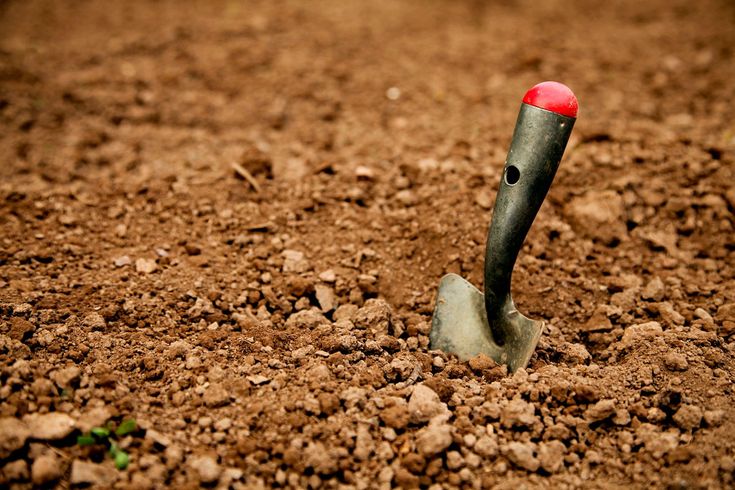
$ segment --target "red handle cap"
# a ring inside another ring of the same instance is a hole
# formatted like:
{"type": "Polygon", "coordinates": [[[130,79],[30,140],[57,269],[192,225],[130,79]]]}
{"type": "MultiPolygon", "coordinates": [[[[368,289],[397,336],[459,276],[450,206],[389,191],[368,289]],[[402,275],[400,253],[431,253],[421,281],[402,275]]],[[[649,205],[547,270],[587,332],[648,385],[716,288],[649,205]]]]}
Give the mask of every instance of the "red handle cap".
{"type": "Polygon", "coordinates": [[[523,98],[524,103],[566,116],[576,118],[578,111],[578,102],[576,97],[572,91],[565,85],[561,83],[552,81],[546,81],[536,85],[528,90],[523,98]]]}

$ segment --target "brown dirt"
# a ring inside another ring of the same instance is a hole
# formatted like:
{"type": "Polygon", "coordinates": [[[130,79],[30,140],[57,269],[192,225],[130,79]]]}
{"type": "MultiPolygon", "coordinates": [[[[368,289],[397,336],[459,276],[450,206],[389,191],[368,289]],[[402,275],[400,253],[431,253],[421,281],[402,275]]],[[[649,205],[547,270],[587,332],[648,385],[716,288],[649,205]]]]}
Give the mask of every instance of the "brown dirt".
{"type": "Polygon", "coordinates": [[[735,366],[735,106],[735,8],[728,1],[506,1],[232,2],[0,1],[0,486],[23,488],[45,481],[63,488],[79,480],[114,487],[367,487],[728,487],[735,469],[733,370],[735,366]],[[511,377],[481,358],[465,364],[428,349],[428,329],[438,279],[450,270],[481,284],[484,235],[521,94],[543,79],[559,79],[576,90],[582,111],[559,173],[515,267],[514,293],[520,310],[549,324],[528,369],[511,377]],[[75,435],[94,424],[133,417],[142,429],[121,442],[132,457],[128,470],[118,472],[99,450],[75,446],[75,435]],[[259,192],[232,169],[235,163],[254,174],[259,192]]]}

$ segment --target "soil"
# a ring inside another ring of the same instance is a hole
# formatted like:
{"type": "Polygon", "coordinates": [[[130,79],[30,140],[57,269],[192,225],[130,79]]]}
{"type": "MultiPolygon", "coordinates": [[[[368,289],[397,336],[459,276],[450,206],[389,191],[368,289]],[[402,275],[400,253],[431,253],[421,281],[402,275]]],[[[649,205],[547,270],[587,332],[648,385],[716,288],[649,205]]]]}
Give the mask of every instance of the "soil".
{"type": "Polygon", "coordinates": [[[269,487],[326,488],[729,487],[735,472],[735,252],[735,7],[728,1],[402,1],[102,2],[0,1],[0,485],[14,488],[92,486],[123,488],[269,487]],[[437,283],[445,272],[456,272],[481,286],[485,235],[521,96],[533,84],[550,78],[568,84],[580,98],[580,116],[555,181],[524,245],[514,272],[514,297],[521,312],[548,324],[528,368],[511,375],[485,357],[463,362],[430,348],[428,337],[437,283]],[[100,424],[135,418],[140,428],[118,442],[130,456],[129,468],[118,472],[102,446],[78,447],[76,436],[100,424]]]}

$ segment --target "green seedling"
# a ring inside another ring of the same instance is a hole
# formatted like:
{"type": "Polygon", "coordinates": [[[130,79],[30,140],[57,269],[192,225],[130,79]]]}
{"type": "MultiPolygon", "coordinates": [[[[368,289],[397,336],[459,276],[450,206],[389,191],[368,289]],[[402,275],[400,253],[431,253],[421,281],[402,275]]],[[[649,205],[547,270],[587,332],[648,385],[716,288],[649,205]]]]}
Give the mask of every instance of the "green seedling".
{"type": "Polygon", "coordinates": [[[98,444],[102,444],[108,448],[108,452],[113,459],[115,465],[118,470],[122,470],[126,469],[129,463],[129,455],[117,445],[117,439],[133,433],[137,430],[137,425],[134,419],[127,419],[122,422],[115,428],[114,423],[110,421],[103,427],[95,427],[91,429],[89,433],[81,435],[77,437],[77,444],[80,446],[90,446],[98,444]]]}

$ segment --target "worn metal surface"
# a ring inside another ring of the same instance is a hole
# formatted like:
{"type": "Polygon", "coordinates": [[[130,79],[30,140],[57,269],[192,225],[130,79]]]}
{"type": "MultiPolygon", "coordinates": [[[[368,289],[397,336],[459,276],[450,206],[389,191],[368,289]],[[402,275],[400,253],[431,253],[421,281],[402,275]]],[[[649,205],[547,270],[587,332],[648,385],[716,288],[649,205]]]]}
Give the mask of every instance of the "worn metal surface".
{"type": "Polygon", "coordinates": [[[522,103],[497,196],[487,239],[484,274],[484,295],[470,283],[455,274],[445,275],[440,282],[430,337],[432,348],[454,353],[464,361],[482,352],[497,362],[507,364],[512,372],[526,366],[538,342],[544,323],[526,318],[516,310],[511,294],[511,278],[514,265],[520,249],[552,182],[570,135],[575,119],[522,103]]]}

